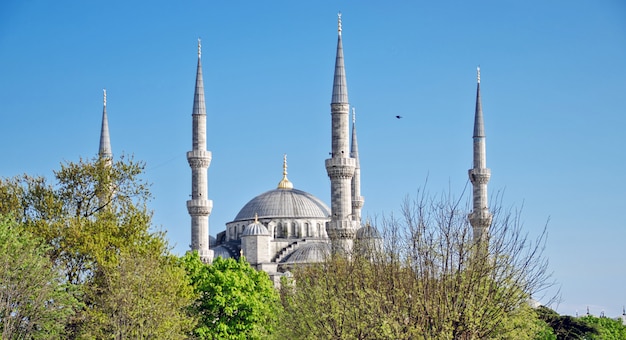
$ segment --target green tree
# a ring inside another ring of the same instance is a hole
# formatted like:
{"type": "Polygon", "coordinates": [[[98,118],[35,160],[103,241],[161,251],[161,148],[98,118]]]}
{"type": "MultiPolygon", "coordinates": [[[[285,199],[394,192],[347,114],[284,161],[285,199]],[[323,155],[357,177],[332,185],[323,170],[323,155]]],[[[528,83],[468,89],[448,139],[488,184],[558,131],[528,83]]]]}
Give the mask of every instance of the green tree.
{"type": "Polygon", "coordinates": [[[605,317],[596,317],[591,315],[587,315],[580,318],[580,320],[593,327],[597,329],[598,333],[596,334],[588,334],[585,339],[594,340],[621,340],[626,339],[626,326],[620,321],[613,319],[605,317]]]}
{"type": "Polygon", "coordinates": [[[211,265],[202,263],[197,252],[190,252],[183,257],[182,261],[197,297],[196,301],[192,308],[194,314],[199,317],[199,322],[193,333],[200,339],[264,339],[271,335],[275,329],[278,315],[281,311],[278,294],[267,274],[252,268],[242,255],[240,260],[216,258],[211,265]]]}
{"type": "Polygon", "coordinates": [[[11,218],[0,215],[0,333],[3,339],[50,339],[59,338],[64,335],[64,328],[78,303],[63,282],[62,277],[46,255],[48,247],[28,232],[11,218]]]}
{"type": "Polygon", "coordinates": [[[81,336],[88,338],[141,339],[185,339],[195,323],[194,319],[186,313],[193,300],[192,288],[189,284],[184,270],[174,257],[156,253],[133,251],[120,254],[115,265],[109,264],[101,268],[90,290],[90,301],[94,306],[87,311],[87,321],[81,336]]]}
{"type": "Polygon", "coordinates": [[[591,339],[599,334],[598,328],[582,319],[583,318],[577,318],[567,315],[560,315],[550,308],[544,306],[540,306],[535,310],[541,320],[545,322],[552,328],[557,340],[578,339],[591,339]]]}
{"type": "Polygon", "coordinates": [[[76,310],[68,327],[69,337],[101,337],[97,334],[114,334],[119,338],[132,334],[151,334],[150,337],[175,338],[182,336],[193,325],[193,319],[188,316],[185,302],[190,303],[187,277],[172,265],[165,235],[152,230],[151,220],[152,214],[146,206],[150,198],[149,186],[141,177],[145,165],[123,157],[114,162],[106,158],[62,164],[60,170],[54,172],[54,186],[42,177],[21,176],[0,181],[0,202],[0,212],[12,211],[17,220],[49,246],[47,253],[55,265],[64,274],[64,282],[72,286],[83,307],[76,310]],[[144,304],[130,302],[146,301],[154,306],[169,307],[156,309],[150,317],[144,304]],[[121,287],[124,292],[123,297],[119,294],[121,287]],[[134,270],[134,265],[142,270],[134,270]]]}

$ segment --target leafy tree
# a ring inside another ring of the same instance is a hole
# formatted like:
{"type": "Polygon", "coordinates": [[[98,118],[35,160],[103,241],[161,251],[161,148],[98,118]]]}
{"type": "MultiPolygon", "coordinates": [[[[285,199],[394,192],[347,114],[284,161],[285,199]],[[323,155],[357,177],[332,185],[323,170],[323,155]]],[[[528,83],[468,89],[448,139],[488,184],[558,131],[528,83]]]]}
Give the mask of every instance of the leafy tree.
{"type": "Polygon", "coordinates": [[[196,303],[192,307],[193,313],[200,318],[194,333],[199,339],[265,339],[275,331],[277,316],[280,311],[279,295],[266,273],[252,268],[242,255],[239,260],[216,258],[211,265],[202,263],[197,252],[190,252],[183,257],[182,261],[197,297],[196,303]]]}
{"type": "Polygon", "coordinates": [[[172,265],[164,233],[151,231],[151,213],[146,206],[150,197],[149,186],[141,177],[144,165],[124,157],[114,162],[106,158],[62,164],[60,170],[54,172],[54,186],[42,177],[21,176],[0,181],[0,202],[0,212],[13,212],[16,219],[48,245],[47,254],[64,276],[64,282],[72,286],[83,307],[77,309],[68,327],[69,337],[98,337],[102,334],[117,334],[119,339],[129,334],[151,334],[147,337],[178,338],[188,330],[194,321],[186,313],[185,301],[190,302],[186,276],[172,265]],[[156,314],[148,316],[148,307],[138,301],[148,302],[154,306],[169,306],[153,310],[156,314]]]}
{"type": "Polygon", "coordinates": [[[100,339],[110,337],[117,339],[185,339],[187,334],[191,331],[195,320],[187,314],[187,309],[191,304],[193,295],[184,270],[173,257],[152,253],[143,253],[135,251],[131,253],[121,253],[116,264],[103,266],[92,286],[90,300],[95,307],[89,309],[87,313],[88,321],[83,332],[83,337],[100,339]]]}
{"type": "Polygon", "coordinates": [[[357,252],[346,258],[331,256],[325,263],[297,268],[293,270],[294,285],[282,287],[281,294],[286,316],[281,324],[281,329],[286,331],[285,337],[306,338],[363,339],[534,339],[546,329],[528,306],[529,298],[543,291],[550,283],[545,260],[542,256],[545,233],[534,240],[528,239],[521,231],[518,216],[512,213],[493,208],[494,217],[488,242],[474,242],[466,211],[459,208],[459,201],[448,197],[428,197],[422,194],[417,201],[404,203],[402,221],[392,217],[383,221],[384,248],[372,258],[364,258],[357,252]]]}
{"type": "Polygon", "coordinates": [[[63,283],[61,276],[46,255],[48,247],[26,231],[11,218],[0,215],[0,333],[3,339],[35,339],[60,338],[63,334],[64,328],[78,303],[63,283]]]}
{"type": "Polygon", "coordinates": [[[536,311],[540,319],[546,322],[552,329],[557,339],[593,339],[593,336],[599,335],[598,328],[587,322],[581,318],[577,318],[567,315],[561,316],[553,310],[545,306],[541,306],[536,309],[536,311]]]}
{"type": "Polygon", "coordinates": [[[580,320],[591,326],[596,328],[598,330],[598,334],[588,334],[585,339],[594,340],[617,340],[626,339],[626,326],[620,321],[613,319],[605,317],[596,317],[591,315],[587,315],[580,318],[580,320]]]}

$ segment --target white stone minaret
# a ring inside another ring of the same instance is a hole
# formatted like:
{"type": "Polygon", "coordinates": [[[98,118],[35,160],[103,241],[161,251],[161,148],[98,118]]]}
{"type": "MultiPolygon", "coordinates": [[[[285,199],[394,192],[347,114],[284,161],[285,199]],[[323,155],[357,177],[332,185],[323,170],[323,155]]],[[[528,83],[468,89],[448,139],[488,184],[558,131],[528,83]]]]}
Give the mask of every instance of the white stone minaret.
{"type": "Polygon", "coordinates": [[[485,240],[488,236],[489,229],[493,217],[488,208],[488,194],[487,187],[490,177],[490,170],[486,166],[486,143],[480,92],[480,67],[477,70],[477,89],[475,115],[473,139],[473,168],[469,170],[469,178],[473,187],[473,210],[469,215],[469,219],[470,223],[473,228],[473,237],[475,241],[485,240]]]}
{"type": "Polygon", "coordinates": [[[349,156],[349,108],[347,88],[343,56],[341,14],[338,14],[338,39],[331,106],[332,128],[332,149],[331,158],[325,161],[325,166],[331,182],[331,221],[327,222],[326,229],[333,246],[333,251],[344,251],[349,254],[352,250],[353,242],[357,227],[357,223],[352,219],[352,194],[351,181],[355,171],[356,163],[355,159],[349,156]]]}
{"type": "Polygon", "coordinates": [[[98,156],[101,158],[107,157],[110,160],[112,157],[112,150],[110,140],[109,129],[108,124],[107,109],[106,111],[107,100],[106,89],[103,89],[103,108],[100,139],[99,150],[98,156]]]}
{"type": "Polygon", "coordinates": [[[351,146],[350,157],[355,158],[355,170],[351,185],[352,187],[352,219],[357,223],[357,227],[360,227],[362,223],[362,219],[361,210],[364,204],[364,198],[361,194],[360,185],[360,164],[359,159],[357,138],[356,129],[356,124],[355,109],[353,106],[352,111],[352,141],[351,146]]]}
{"type": "Polygon", "coordinates": [[[192,151],[187,152],[187,159],[192,171],[192,190],[191,199],[187,201],[187,208],[191,218],[191,250],[197,250],[202,261],[207,263],[211,263],[213,258],[213,251],[209,249],[209,218],[212,208],[212,201],[208,199],[208,180],[207,171],[211,161],[211,152],[207,151],[206,134],[206,112],[203,83],[201,61],[201,43],[198,39],[198,59],[196,80],[193,109],[192,115],[193,123],[192,151]]]}

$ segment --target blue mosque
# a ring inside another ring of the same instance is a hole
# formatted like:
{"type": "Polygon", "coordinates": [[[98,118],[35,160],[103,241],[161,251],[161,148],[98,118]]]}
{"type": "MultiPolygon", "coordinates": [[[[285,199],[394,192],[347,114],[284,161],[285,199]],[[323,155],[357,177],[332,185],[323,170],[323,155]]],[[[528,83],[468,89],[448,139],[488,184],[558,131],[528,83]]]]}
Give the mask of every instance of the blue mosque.
{"type": "MultiPolygon", "coordinates": [[[[361,211],[366,199],[361,195],[360,167],[355,114],[349,103],[342,39],[342,20],[338,15],[338,36],[330,105],[331,121],[331,157],[325,160],[325,166],[330,182],[330,207],[321,199],[303,190],[295,188],[293,183],[288,179],[287,154],[283,159],[283,174],[274,188],[250,199],[213,239],[209,233],[209,217],[214,207],[208,191],[208,170],[213,155],[207,150],[206,125],[206,110],[202,69],[201,44],[198,40],[198,56],[192,116],[192,148],[186,155],[191,171],[191,198],[185,203],[191,219],[190,250],[197,251],[204,262],[211,263],[214,258],[238,258],[242,256],[256,269],[265,271],[276,280],[294,265],[319,262],[333,252],[351,253],[366,248],[379,247],[382,240],[377,228],[362,220],[361,211]]],[[[473,135],[473,168],[469,170],[469,177],[473,187],[473,209],[469,216],[475,239],[486,237],[493,215],[488,211],[487,188],[491,172],[486,166],[486,144],[480,93],[480,70],[478,70],[475,115],[473,135]]],[[[105,93],[99,155],[111,157],[105,93]]]]}

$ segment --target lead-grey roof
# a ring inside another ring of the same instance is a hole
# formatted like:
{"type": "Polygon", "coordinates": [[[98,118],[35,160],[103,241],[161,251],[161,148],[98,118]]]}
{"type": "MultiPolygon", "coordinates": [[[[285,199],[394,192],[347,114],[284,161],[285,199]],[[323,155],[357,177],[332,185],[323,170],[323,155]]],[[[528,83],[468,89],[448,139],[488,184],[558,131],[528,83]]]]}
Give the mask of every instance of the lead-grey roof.
{"type": "Polygon", "coordinates": [[[371,238],[380,239],[382,238],[379,233],[377,229],[369,224],[366,224],[366,225],[358,229],[357,230],[356,234],[356,238],[361,239],[367,239],[371,238]]]}
{"type": "Polygon", "coordinates": [[[318,242],[314,242],[316,243],[305,244],[295,250],[280,263],[287,264],[317,263],[324,261],[330,254],[330,246],[328,243],[318,242]]]}
{"type": "Polygon", "coordinates": [[[242,236],[249,236],[266,235],[270,235],[269,232],[266,227],[262,224],[258,222],[254,222],[256,223],[252,223],[245,227],[244,232],[243,230],[242,236]]]}
{"type": "Polygon", "coordinates": [[[333,89],[331,103],[348,103],[348,99],[347,84],[345,70],[343,53],[342,40],[341,34],[339,34],[338,39],[336,57],[335,69],[334,76],[333,89]]]}
{"type": "Polygon", "coordinates": [[[112,152],[109,132],[107,111],[106,108],[106,90],[102,90],[104,91],[103,108],[102,118],[100,139],[99,150],[99,157],[105,157],[112,158],[112,152]]]}
{"type": "Polygon", "coordinates": [[[224,259],[226,259],[234,257],[230,250],[226,247],[225,247],[221,245],[211,249],[214,251],[214,258],[221,257],[224,259]]]}
{"type": "Polygon", "coordinates": [[[475,112],[474,129],[473,137],[485,137],[484,123],[483,119],[483,115],[481,102],[480,87],[480,69],[478,69],[478,79],[477,83],[476,102],[475,112]]]}
{"type": "Polygon", "coordinates": [[[255,218],[255,214],[258,214],[258,219],[277,218],[328,218],[330,215],[330,210],[327,205],[316,197],[306,192],[295,189],[274,189],[257,196],[248,202],[239,212],[233,222],[239,221],[252,220],[255,218]]]}

